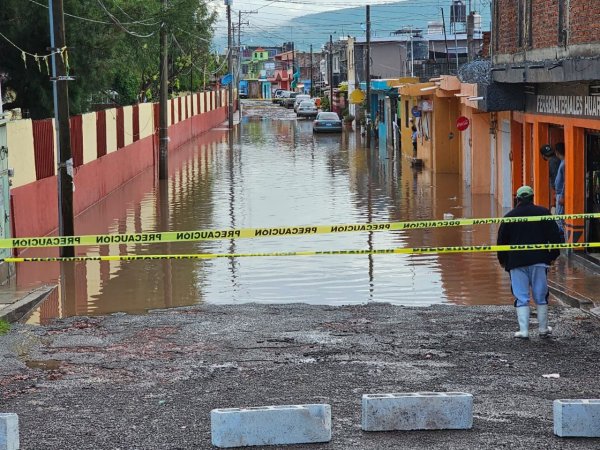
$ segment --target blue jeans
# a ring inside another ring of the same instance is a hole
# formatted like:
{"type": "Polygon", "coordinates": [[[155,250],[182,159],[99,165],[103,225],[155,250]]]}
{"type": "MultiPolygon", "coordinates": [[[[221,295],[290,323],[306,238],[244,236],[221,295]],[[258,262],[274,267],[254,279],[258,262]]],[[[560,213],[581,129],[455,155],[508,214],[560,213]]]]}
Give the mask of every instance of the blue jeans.
{"type": "Polygon", "coordinates": [[[547,276],[548,266],[544,264],[536,264],[529,266],[521,267],[510,270],[511,288],[512,292],[515,297],[514,307],[523,307],[529,305],[530,295],[530,288],[533,295],[534,302],[538,305],[544,305],[548,304],[549,290],[548,291],[547,276]]]}
{"type": "MultiPolygon", "coordinates": [[[[560,202],[563,198],[563,196],[557,193],[556,197],[556,201],[555,214],[557,215],[561,215],[565,214],[565,212],[564,205],[561,205],[560,202]]],[[[563,219],[559,219],[558,218],[557,223],[562,233],[564,234],[564,221],[563,219]]]]}

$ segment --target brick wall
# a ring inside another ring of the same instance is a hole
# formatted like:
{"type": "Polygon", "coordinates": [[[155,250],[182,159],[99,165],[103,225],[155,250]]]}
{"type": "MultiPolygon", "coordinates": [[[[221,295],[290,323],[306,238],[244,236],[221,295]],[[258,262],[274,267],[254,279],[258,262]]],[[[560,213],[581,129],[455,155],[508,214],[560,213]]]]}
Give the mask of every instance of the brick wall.
{"type": "Polygon", "coordinates": [[[495,51],[502,54],[509,53],[513,53],[518,50],[517,39],[517,30],[518,0],[496,0],[493,13],[493,25],[494,33],[493,40],[495,51]]]}
{"type": "Polygon", "coordinates": [[[532,40],[530,48],[544,48],[559,46],[559,0],[532,0],[532,40]]]}
{"type": "Polygon", "coordinates": [[[597,0],[570,0],[569,11],[570,30],[569,39],[569,44],[580,44],[585,43],[600,42],[600,2],[597,0]]]}
{"type": "Polygon", "coordinates": [[[493,12],[494,30],[493,42],[496,54],[505,54],[514,53],[524,49],[538,49],[555,47],[562,45],[561,26],[566,29],[569,45],[596,43],[600,43],[600,0],[495,0],[495,8],[493,12]]]}

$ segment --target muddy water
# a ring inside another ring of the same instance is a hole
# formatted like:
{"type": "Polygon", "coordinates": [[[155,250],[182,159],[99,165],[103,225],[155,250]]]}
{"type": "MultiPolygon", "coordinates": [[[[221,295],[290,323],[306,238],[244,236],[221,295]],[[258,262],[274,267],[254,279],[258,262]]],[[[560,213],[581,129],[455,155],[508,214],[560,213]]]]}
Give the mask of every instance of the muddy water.
{"type": "MultiPolygon", "coordinates": [[[[341,135],[313,135],[310,120],[296,120],[293,112],[275,106],[248,102],[241,123],[231,135],[224,129],[214,130],[179,149],[170,156],[168,185],[156,185],[152,171],[145,172],[76,219],[77,234],[209,229],[439,219],[447,212],[457,217],[487,217],[500,215],[491,196],[470,196],[458,176],[417,171],[391,153],[386,156],[362,147],[360,135],[347,130],[341,135]]],[[[19,264],[17,280],[20,286],[59,281],[60,291],[33,314],[32,323],[58,316],[105,314],[119,312],[143,313],[149,309],[188,305],[201,302],[220,303],[260,302],[265,303],[301,302],[330,305],[387,302],[400,305],[428,305],[438,303],[473,304],[511,304],[507,275],[497,266],[495,254],[471,254],[427,255],[358,255],[166,261],[92,262],[69,264],[39,263],[19,264]]],[[[96,255],[178,253],[216,253],[389,248],[398,247],[487,244],[495,242],[496,229],[486,226],[439,229],[212,241],[190,243],[111,245],[76,248],[77,254],[96,255]]],[[[24,254],[34,256],[56,254],[55,250],[29,250],[24,254]]]]}

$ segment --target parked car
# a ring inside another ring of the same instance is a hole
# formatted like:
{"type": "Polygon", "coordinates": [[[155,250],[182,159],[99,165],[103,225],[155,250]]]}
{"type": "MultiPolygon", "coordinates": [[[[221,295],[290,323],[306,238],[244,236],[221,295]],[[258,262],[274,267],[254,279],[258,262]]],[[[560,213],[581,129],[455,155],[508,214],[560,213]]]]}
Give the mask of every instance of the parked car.
{"type": "Polygon", "coordinates": [[[298,107],[301,102],[306,100],[310,100],[310,95],[302,94],[298,94],[296,97],[294,105],[294,111],[297,112],[298,107]]]}
{"type": "Polygon", "coordinates": [[[304,100],[298,105],[296,112],[298,118],[303,117],[312,117],[316,118],[318,114],[318,110],[313,100],[304,100]]]}
{"type": "Polygon", "coordinates": [[[273,92],[272,99],[272,103],[279,103],[279,102],[284,91],[283,89],[277,89],[273,92]]]}
{"type": "Polygon", "coordinates": [[[274,103],[281,105],[283,104],[283,101],[290,92],[290,91],[283,90],[279,90],[281,91],[275,95],[274,103]]]}
{"type": "Polygon", "coordinates": [[[295,101],[295,99],[298,94],[294,92],[291,92],[283,99],[281,104],[287,108],[293,108],[295,101]]]}
{"type": "Polygon", "coordinates": [[[313,123],[313,133],[324,132],[342,132],[342,122],[339,117],[337,113],[333,112],[320,112],[316,117],[313,123]]]}

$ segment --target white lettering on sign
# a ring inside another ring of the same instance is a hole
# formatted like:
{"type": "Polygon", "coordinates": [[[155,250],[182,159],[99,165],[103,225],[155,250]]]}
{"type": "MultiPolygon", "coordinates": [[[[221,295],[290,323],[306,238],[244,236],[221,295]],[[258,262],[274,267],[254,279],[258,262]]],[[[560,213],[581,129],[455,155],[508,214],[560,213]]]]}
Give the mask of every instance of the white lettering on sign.
{"type": "Polygon", "coordinates": [[[537,112],[540,113],[566,115],[600,117],[600,96],[559,96],[539,95],[537,98],[537,112]]]}

